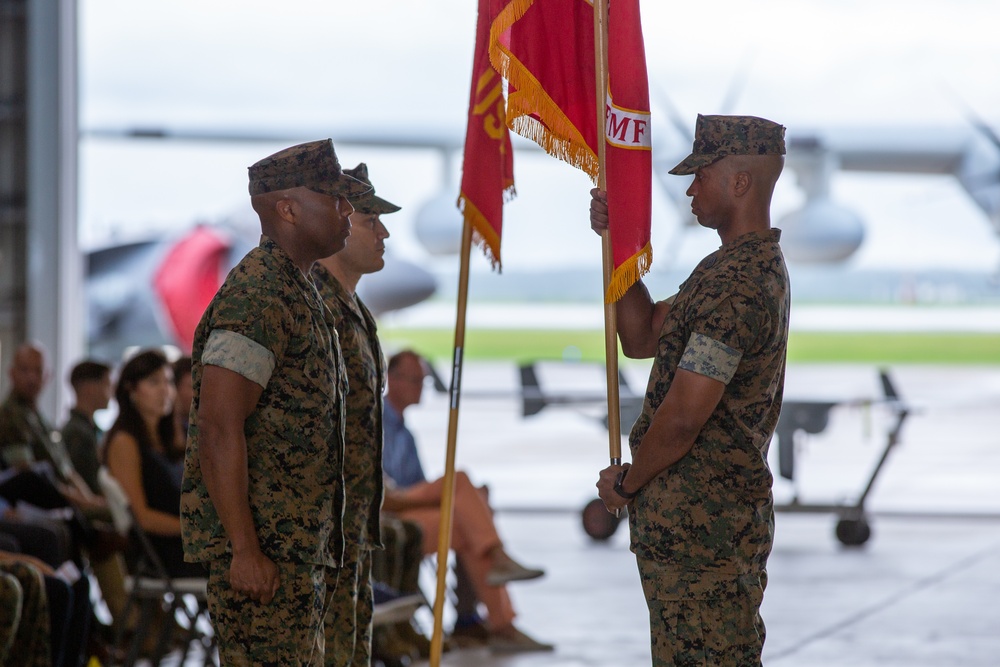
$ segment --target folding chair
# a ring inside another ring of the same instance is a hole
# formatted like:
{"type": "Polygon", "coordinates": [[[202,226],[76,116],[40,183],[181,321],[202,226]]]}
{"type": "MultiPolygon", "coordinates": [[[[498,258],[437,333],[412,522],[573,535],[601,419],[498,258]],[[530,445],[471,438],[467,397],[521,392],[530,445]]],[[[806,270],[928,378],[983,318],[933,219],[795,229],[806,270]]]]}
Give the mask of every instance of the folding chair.
{"type": "Polygon", "coordinates": [[[125,492],[106,468],[102,466],[98,473],[98,480],[112,516],[115,528],[122,536],[132,536],[139,547],[139,558],[126,580],[125,585],[128,595],[124,610],[115,633],[115,647],[121,647],[133,607],[138,605],[140,616],[127,651],[125,666],[130,667],[138,660],[144,630],[149,628],[157,606],[165,613],[151,658],[154,665],[158,665],[172,645],[176,614],[179,610],[188,625],[179,664],[184,665],[192,642],[198,640],[204,650],[203,665],[214,664],[215,639],[209,628],[208,634],[199,630],[198,623],[203,616],[210,629],[206,594],[207,578],[173,578],[169,576],[146,534],[136,521],[125,492]],[[186,597],[193,602],[193,609],[184,601],[186,597]]]}

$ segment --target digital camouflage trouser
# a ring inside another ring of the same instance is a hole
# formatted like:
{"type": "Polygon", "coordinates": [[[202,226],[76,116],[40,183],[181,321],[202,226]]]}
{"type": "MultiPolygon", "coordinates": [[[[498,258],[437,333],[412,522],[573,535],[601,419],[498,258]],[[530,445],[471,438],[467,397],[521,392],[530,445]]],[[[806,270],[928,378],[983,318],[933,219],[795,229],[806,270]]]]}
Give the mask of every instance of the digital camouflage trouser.
{"type": "Polygon", "coordinates": [[[46,667],[51,664],[50,621],[49,609],[43,576],[38,569],[25,563],[13,561],[0,564],[0,571],[7,573],[16,579],[22,594],[22,599],[20,618],[4,665],[16,665],[20,667],[46,667]]]}
{"type": "Polygon", "coordinates": [[[19,627],[22,612],[23,594],[20,584],[15,576],[0,570],[0,664],[7,664],[7,655],[14,642],[15,635],[19,627]]]}
{"type": "Polygon", "coordinates": [[[221,663],[229,667],[319,667],[323,665],[324,647],[323,619],[330,599],[335,570],[319,565],[276,562],[281,580],[278,592],[269,604],[265,605],[231,589],[228,580],[230,558],[210,562],[207,595],[211,617],[219,647],[221,663]]]}
{"type": "Polygon", "coordinates": [[[764,625],[759,613],[767,574],[738,576],[699,572],[678,572],[677,568],[655,561],[639,558],[637,562],[650,616],[652,661],[653,667],[759,667],[765,635],[764,625]]]}
{"type": "Polygon", "coordinates": [[[371,549],[348,544],[345,549],[342,567],[336,571],[336,582],[329,609],[325,617],[326,665],[333,667],[370,667],[371,661],[373,599],[371,583],[371,549]]]}

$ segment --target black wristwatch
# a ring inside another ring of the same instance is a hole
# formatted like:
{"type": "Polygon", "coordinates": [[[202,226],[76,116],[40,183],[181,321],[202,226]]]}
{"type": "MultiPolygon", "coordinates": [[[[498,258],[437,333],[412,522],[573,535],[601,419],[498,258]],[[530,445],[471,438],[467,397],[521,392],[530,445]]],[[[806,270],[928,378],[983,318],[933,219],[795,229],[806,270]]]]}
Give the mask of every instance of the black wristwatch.
{"type": "Polygon", "coordinates": [[[631,493],[626,492],[623,488],[622,484],[627,473],[627,469],[621,471],[618,476],[613,487],[613,490],[624,499],[629,500],[634,499],[638,494],[641,489],[631,493]]]}

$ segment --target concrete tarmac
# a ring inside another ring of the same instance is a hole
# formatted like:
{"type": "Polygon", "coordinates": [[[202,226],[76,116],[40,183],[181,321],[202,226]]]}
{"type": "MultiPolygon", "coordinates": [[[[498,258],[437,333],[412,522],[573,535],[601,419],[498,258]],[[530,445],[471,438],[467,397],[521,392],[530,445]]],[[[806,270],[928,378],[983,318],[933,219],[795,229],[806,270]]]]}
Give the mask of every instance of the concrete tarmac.
{"type": "MultiPolygon", "coordinates": [[[[802,667],[856,667],[894,665],[917,667],[1000,667],[1000,368],[910,366],[888,369],[909,413],[864,505],[873,535],[862,547],[845,547],[833,536],[838,517],[830,513],[803,514],[779,512],[762,615],[768,630],[763,664],[802,667]]],[[[467,399],[461,402],[457,461],[479,483],[489,483],[501,534],[516,558],[548,569],[545,579],[508,586],[519,614],[516,624],[534,637],[557,645],[556,652],[495,657],[483,649],[447,653],[441,664],[452,666],[638,666],[650,664],[648,618],[624,522],[609,542],[595,543],[582,530],[579,510],[593,495],[597,471],[607,463],[608,438],[598,422],[600,407],[548,408],[534,417],[520,419],[516,401],[467,399]]],[[[798,437],[795,482],[778,478],[775,451],[771,452],[776,503],[854,505],[886,447],[887,437],[899,414],[885,398],[874,366],[790,366],[786,383],[786,399],[840,402],[831,410],[826,431],[798,437]]],[[[429,476],[443,472],[447,406],[444,397],[425,394],[425,402],[410,414],[429,476]]],[[[539,367],[542,390],[580,391],[584,387],[602,389],[603,369],[550,364],[539,367]]],[[[508,364],[476,364],[465,369],[463,389],[468,394],[517,388],[516,371],[508,364]]],[[[648,366],[625,367],[634,391],[642,391],[648,366]]],[[[430,613],[418,617],[430,628],[430,613]]]]}
{"type": "MultiPolygon", "coordinates": [[[[999,667],[1000,658],[1000,368],[907,366],[891,369],[893,380],[911,412],[864,505],[873,535],[862,547],[847,548],[833,536],[837,518],[833,513],[779,513],[762,614],[768,630],[763,664],[794,667],[999,667]]],[[[607,542],[594,542],[582,530],[580,510],[593,497],[598,470],[608,464],[608,441],[599,404],[547,409],[533,417],[521,418],[516,368],[511,364],[467,364],[460,408],[457,468],[467,470],[475,483],[489,485],[500,532],[510,552],[522,562],[547,568],[546,578],[509,585],[521,630],[557,646],[555,652],[499,656],[477,648],[446,653],[442,665],[514,667],[559,666],[637,667],[650,664],[648,618],[624,522],[607,542]]],[[[798,456],[794,483],[777,477],[773,491],[778,504],[854,505],[883,451],[898,414],[883,398],[876,369],[871,366],[791,366],[786,383],[786,399],[840,402],[830,412],[827,430],[795,441],[798,456]]],[[[428,476],[443,473],[448,419],[447,397],[427,391],[423,402],[405,415],[416,435],[428,476]]],[[[539,368],[543,391],[603,391],[603,368],[583,365],[546,364],[539,368]]],[[[635,391],[642,391],[648,366],[628,366],[624,369],[635,391]]],[[[424,608],[416,618],[430,632],[433,615],[424,608]]],[[[425,566],[425,591],[433,594],[433,567],[425,566]]],[[[454,617],[448,609],[444,621],[449,629],[454,617]]]]}

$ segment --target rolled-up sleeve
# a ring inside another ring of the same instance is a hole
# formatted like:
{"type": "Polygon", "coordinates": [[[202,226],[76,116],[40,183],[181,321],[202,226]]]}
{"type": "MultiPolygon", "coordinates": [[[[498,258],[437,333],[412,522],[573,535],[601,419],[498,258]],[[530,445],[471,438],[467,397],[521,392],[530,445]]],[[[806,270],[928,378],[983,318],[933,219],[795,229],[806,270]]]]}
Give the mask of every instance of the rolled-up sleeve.
{"type": "Polygon", "coordinates": [[[692,332],[678,367],[728,384],[735,375],[742,356],[742,352],[726,345],[703,334],[692,332]]]}
{"type": "Polygon", "coordinates": [[[237,373],[265,388],[274,370],[276,362],[272,352],[253,340],[241,334],[224,329],[214,329],[210,334],[202,355],[202,364],[219,366],[237,373]]]}

